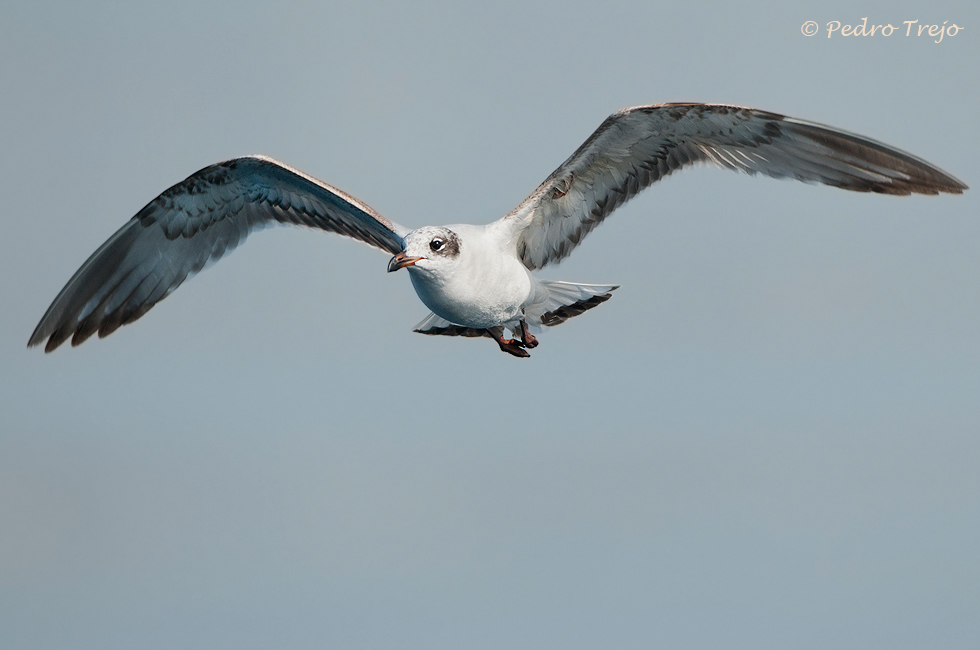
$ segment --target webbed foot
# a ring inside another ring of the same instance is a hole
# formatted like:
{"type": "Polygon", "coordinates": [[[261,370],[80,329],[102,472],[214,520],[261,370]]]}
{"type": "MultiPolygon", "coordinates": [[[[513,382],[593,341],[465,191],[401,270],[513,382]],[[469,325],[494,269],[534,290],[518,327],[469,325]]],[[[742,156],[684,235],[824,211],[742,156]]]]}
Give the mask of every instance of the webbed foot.
{"type": "Polygon", "coordinates": [[[530,356],[528,352],[524,349],[525,345],[523,342],[516,339],[503,339],[503,327],[485,330],[498,344],[501,350],[517,357],[525,358],[530,356]]]}
{"type": "Polygon", "coordinates": [[[497,340],[501,350],[517,357],[525,358],[530,356],[528,352],[524,349],[524,343],[515,339],[502,339],[497,340]]]}

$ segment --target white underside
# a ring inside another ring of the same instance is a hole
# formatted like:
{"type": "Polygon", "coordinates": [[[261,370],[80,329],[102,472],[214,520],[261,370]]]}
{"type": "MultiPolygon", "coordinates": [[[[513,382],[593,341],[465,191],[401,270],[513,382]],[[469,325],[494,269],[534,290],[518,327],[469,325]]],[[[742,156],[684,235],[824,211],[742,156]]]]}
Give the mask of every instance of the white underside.
{"type": "MultiPolygon", "coordinates": [[[[525,305],[521,314],[507,321],[497,324],[509,329],[515,336],[519,335],[521,319],[525,320],[533,333],[538,333],[543,325],[541,318],[544,314],[558,310],[562,307],[584,302],[597,295],[605,295],[616,289],[618,285],[580,284],[551,281],[536,281],[533,299],[525,305]]],[[[433,313],[414,326],[414,330],[423,333],[446,329],[453,325],[462,325],[468,327],[478,327],[449,319],[433,313]]]]}

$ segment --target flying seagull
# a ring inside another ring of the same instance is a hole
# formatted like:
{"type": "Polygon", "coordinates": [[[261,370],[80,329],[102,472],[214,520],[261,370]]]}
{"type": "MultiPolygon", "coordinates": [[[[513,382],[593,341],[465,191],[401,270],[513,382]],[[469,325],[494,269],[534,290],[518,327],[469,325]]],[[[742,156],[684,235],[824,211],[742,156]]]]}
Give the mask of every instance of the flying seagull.
{"type": "Polygon", "coordinates": [[[43,343],[49,353],[70,337],[76,346],[96,332],[102,337],[139,318],[188,278],[241,243],[251,231],[275,223],[304,225],[361,240],[393,255],[387,266],[389,273],[406,267],[419,298],[433,312],[414,329],[422,334],[493,338],[503,351],[522,358],[539,343],[532,332],[558,324],[608,300],[617,286],[542,281],[530,273],[564,258],[610,213],[650,184],[689,164],[702,162],[745,172],[826,184],[849,190],[897,195],[962,193],[968,186],[929,163],[885,144],[837,129],[760,110],[725,105],[674,103],[624,109],[611,116],[513,212],[488,225],[425,226],[412,231],[383,217],[362,202],[289,166],[264,156],[242,157],[206,167],[160,194],[134,216],[84,263],[54,300],[30,338],[28,347],[43,343]]]}

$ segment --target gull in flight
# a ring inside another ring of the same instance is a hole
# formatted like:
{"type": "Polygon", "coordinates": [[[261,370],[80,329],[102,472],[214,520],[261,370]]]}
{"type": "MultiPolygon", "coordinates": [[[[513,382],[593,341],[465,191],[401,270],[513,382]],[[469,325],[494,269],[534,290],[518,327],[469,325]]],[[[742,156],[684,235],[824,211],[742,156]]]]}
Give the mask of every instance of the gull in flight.
{"type": "Polygon", "coordinates": [[[625,109],[609,116],[589,138],[522,203],[504,218],[486,225],[425,226],[412,231],[388,220],[354,197],[266,156],[247,156],[206,167],[157,196],[91,255],[57,296],[30,337],[28,347],[45,343],[49,353],[70,337],[76,346],[98,331],[100,338],[139,318],[188,278],[244,241],[249,232],[270,224],[297,224],[341,234],[365,242],[393,255],[387,266],[389,273],[406,267],[419,298],[433,312],[414,329],[422,334],[492,338],[504,352],[523,358],[539,343],[533,332],[559,324],[608,300],[616,286],[542,281],[531,272],[567,257],[583,238],[619,206],[656,181],[689,164],[703,162],[733,170],[830,185],[848,190],[898,195],[962,193],[968,186],[931,164],[885,144],[841,130],[764,111],[725,105],[674,103],[625,109]]]}

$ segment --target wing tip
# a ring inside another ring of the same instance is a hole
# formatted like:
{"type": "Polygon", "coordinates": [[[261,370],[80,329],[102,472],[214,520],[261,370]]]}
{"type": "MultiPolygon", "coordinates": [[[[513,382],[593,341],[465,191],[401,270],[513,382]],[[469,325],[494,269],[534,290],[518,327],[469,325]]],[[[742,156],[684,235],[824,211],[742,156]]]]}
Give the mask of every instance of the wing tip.
{"type": "Polygon", "coordinates": [[[29,349],[37,347],[44,344],[43,352],[46,354],[50,353],[60,346],[68,337],[68,335],[62,336],[58,336],[58,332],[50,333],[46,332],[39,335],[36,332],[29,340],[26,347],[29,349]]]}
{"type": "Polygon", "coordinates": [[[47,319],[42,319],[34,331],[29,339],[26,347],[29,349],[37,347],[44,343],[44,352],[49,353],[60,345],[65,339],[57,340],[55,336],[56,332],[51,330],[47,323],[47,319]],[[48,341],[45,343],[45,338],[48,341]]]}

